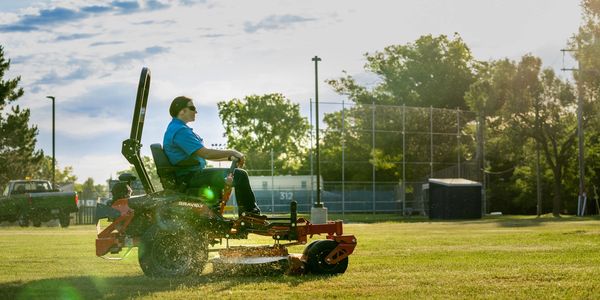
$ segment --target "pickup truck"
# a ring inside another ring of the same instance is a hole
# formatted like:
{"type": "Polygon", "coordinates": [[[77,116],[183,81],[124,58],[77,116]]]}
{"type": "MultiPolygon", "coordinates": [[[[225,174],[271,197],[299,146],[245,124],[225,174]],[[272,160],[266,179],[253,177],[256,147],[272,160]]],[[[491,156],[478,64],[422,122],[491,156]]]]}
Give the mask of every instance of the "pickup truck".
{"type": "Polygon", "coordinates": [[[31,220],[33,226],[38,227],[44,222],[59,218],[61,227],[68,227],[70,223],[70,218],[69,213],[78,211],[78,197],[76,192],[62,192],[58,189],[54,189],[49,181],[43,180],[14,180],[9,182],[0,198],[0,221],[18,222],[21,227],[28,227],[31,220]]]}

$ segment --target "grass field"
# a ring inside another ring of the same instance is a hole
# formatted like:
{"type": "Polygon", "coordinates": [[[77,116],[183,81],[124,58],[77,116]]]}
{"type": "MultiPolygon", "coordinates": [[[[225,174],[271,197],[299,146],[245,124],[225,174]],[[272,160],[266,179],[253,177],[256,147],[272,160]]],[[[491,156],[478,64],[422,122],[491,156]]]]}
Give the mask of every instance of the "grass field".
{"type": "MultiPolygon", "coordinates": [[[[349,299],[390,299],[419,298],[436,299],[459,298],[463,299],[478,298],[542,299],[553,298],[600,299],[600,218],[568,218],[500,217],[474,221],[432,222],[422,219],[404,219],[393,217],[394,221],[384,222],[385,216],[346,216],[353,222],[345,225],[345,231],[356,235],[358,244],[345,274],[338,276],[219,277],[211,274],[209,265],[202,276],[182,279],[154,279],[145,277],[139,268],[135,249],[123,261],[110,261],[94,257],[95,226],[83,226],[34,228],[0,227],[0,299],[34,299],[38,298],[83,299],[115,299],[130,298],[185,299],[215,298],[222,299],[287,299],[291,298],[312,299],[336,298],[349,299]]],[[[254,244],[268,243],[269,239],[254,238],[245,242],[254,244]]],[[[291,252],[302,252],[303,247],[293,247],[291,252]]]]}

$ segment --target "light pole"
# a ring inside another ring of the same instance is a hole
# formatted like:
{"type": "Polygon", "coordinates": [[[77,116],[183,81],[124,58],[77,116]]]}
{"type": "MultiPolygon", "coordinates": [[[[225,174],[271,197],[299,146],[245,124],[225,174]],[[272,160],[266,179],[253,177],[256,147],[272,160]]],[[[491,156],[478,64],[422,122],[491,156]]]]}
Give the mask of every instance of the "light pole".
{"type": "Polygon", "coordinates": [[[55,157],[55,98],[56,97],[52,96],[45,97],[52,100],[52,187],[54,190],[55,186],[55,166],[56,162],[55,157]]]}
{"type": "Polygon", "coordinates": [[[318,62],[322,60],[317,56],[313,56],[312,60],[315,64],[315,91],[316,131],[316,164],[317,186],[317,202],[311,208],[311,223],[316,224],[323,224],[327,223],[327,209],[321,201],[321,191],[320,168],[320,162],[319,139],[319,121],[318,82],[318,62]]]}

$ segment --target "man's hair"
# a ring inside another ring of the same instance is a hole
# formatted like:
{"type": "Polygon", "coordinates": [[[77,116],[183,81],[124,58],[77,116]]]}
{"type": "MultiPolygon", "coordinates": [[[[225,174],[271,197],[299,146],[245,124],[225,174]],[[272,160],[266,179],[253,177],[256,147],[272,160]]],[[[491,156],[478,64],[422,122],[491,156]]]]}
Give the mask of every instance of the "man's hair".
{"type": "Polygon", "coordinates": [[[191,98],[184,96],[179,96],[172,100],[169,110],[170,115],[174,118],[178,116],[179,112],[187,106],[190,101],[191,103],[192,99],[191,98]]]}

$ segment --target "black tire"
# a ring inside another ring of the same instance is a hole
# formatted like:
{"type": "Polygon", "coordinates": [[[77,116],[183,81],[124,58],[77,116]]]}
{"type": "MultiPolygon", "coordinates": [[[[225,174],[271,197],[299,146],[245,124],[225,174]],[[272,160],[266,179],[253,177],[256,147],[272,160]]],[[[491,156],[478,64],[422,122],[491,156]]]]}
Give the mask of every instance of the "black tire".
{"type": "Polygon", "coordinates": [[[314,245],[318,243],[319,242],[321,241],[319,240],[317,240],[312,242],[306,246],[303,252],[303,256],[308,257],[308,254],[311,248],[315,246],[314,245]]]}
{"type": "Polygon", "coordinates": [[[158,225],[152,225],[142,237],[139,247],[138,260],[141,268],[146,276],[157,277],[181,277],[201,273],[208,258],[208,246],[203,234],[180,229],[172,230],[161,229],[158,225]]]}
{"type": "Polygon", "coordinates": [[[33,219],[32,222],[33,226],[36,227],[41,227],[42,221],[38,219],[33,219]]]}
{"type": "Polygon", "coordinates": [[[70,215],[67,213],[61,213],[59,216],[59,222],[61,227],[66,228],[70,225],[70,215]]]}
{"type": "Polygon", "coordinates": [[[22,213],[19,213],[17,217],[17,221],[20,227],[28,227],[29,225],[29,220],[26,214],[22,213]]]}
{"type": "Polygon", "coordinates": [[[309,271],[314,274],[325,274],[329,275],[336,274],[340,274],[345,272],[347,268],[348,264],[348,257],[345,258],[337,263],[338,264],[331,265],[325,262],[325,258],[337,247],[338,243],[332,240],[318,240],[320,241],[313,242],[309,247],[307,254],[307,263],[309,271]]]}

